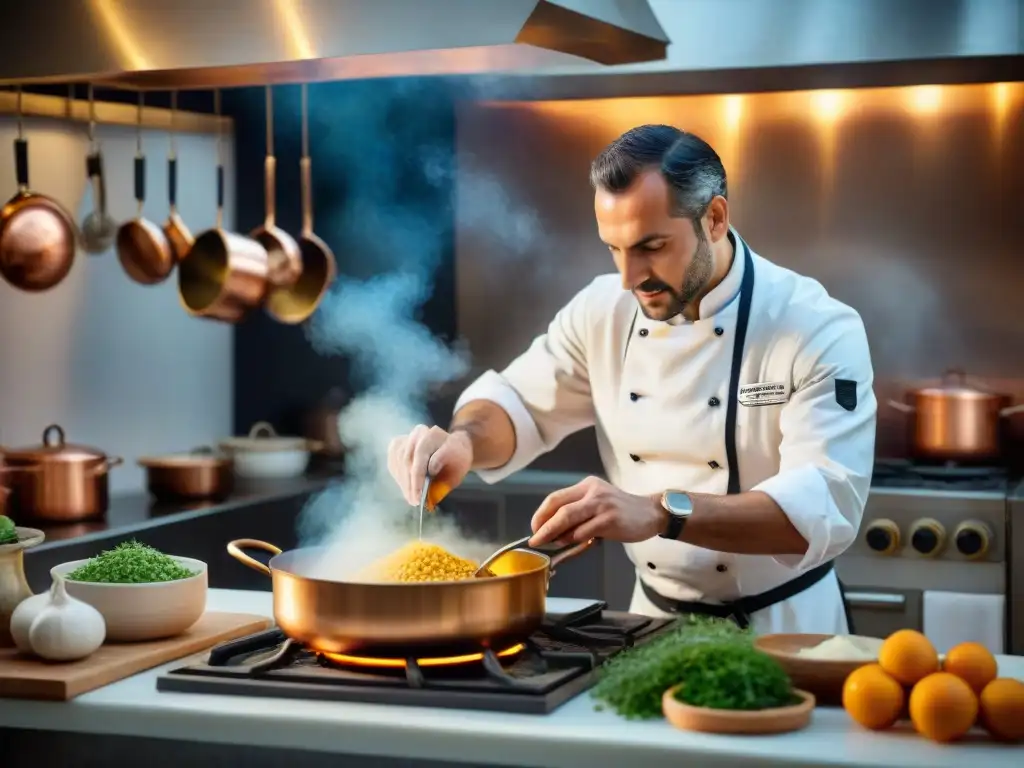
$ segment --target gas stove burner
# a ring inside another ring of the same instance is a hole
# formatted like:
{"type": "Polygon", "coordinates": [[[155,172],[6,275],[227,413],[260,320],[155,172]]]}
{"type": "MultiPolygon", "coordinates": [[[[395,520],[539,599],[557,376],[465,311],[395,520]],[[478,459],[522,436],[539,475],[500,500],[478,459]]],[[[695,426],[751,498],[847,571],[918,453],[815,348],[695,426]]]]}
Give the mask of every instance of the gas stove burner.
{"type": "Polygon", "coordinates": [[[486,656],[491,655],[500,660],[510,659],[518,655],[527,647],[521,643],[498,652],[487,650],[477,653],[452,656],[417,658],[398,656],[356,655],[329,653],[319,653],[320,662],[328,666],[336,665],[340,667],[359,668],[402,669],[415,665],[422,668],[437,667],[451,667],[477,664],[485,661],[486,656]]]}
{"type": "Polygon", "coordinates": [[[649,641],[672,625],[673,621],[609,611],[604,603],[598,603],[571,614],[547,616],[538,631],[522,643],[500,650],[489,649],[455,655],[439,652],[406,657],[392,650],[358,649],[348,654],[318,653],[289,638],[278,628],[220,644],[211,650],[206,662],[177,668],[158,677],[157,690],[166,691],[422,706],[476,709],[544,715],[595,684],[598,667],[623,649],[649,641]]]}

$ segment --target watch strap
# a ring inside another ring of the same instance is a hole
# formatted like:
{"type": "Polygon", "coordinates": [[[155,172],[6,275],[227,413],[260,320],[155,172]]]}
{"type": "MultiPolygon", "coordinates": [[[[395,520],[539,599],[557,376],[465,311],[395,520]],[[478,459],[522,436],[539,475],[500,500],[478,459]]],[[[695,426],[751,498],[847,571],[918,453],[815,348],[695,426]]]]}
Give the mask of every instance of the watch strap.
{"type": "Polygon", "coordinates": [[[669,511],[666,530],[659,535],[663,538],[671,540],[677,540],[681,534],[685,525],[686,517],[673,513],[669,511]]]}
{"type": "Polygon", "coordinates": [[[663,494],[660,503],[667,513],[668,520],[664,531],[659,534],[660,537],[670,540],[678,540],[684,528],[689,515],[680,513],[672,509],[666,499],[667,494],[663,494]]]}

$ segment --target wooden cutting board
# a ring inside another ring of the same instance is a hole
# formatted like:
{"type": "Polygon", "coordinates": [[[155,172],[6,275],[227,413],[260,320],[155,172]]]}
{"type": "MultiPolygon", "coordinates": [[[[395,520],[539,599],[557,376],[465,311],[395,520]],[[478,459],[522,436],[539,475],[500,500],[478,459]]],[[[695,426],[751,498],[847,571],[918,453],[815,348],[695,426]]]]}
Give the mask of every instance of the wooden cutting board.
{"type": "Polygon", "coordinates": [[[204,650],[222,642],[264,630],[272,624],[271,620],[262,616],[239,613],[207,612],[186,632],[176,637],[155,641],[104,645],[88,658],[73,662],[48,662],[22,654],[14,649],[0,648],[0,697],[60,701],[65,701],[87,692],[141,672],[204,650]]]}

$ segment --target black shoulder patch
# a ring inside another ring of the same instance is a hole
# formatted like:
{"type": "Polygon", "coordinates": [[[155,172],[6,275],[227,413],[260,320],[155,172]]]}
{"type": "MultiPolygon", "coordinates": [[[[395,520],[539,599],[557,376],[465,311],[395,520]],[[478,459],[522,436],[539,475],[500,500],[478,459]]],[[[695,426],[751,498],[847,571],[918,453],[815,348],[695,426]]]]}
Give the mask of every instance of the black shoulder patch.
{"type": "Polygon", "coordinates": [[[835,398],[837,403],[844,409],[848,411],[854,411],[857,405],[857,384],[855,380],[841,379],[835,379],[835,398]]]}

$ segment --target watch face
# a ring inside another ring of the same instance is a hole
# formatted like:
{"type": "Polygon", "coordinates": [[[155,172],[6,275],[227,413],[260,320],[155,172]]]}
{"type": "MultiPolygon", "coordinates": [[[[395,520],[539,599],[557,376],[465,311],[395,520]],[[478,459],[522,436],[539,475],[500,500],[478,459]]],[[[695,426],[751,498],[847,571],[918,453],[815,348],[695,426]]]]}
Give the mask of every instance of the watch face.
{"type": "Polygon", "coordinates": [[[692,511],[692,502],[687,494],[675,491],[669,491],[665,493],[665,505],[672,514],[688,516],[692,511]]]}

